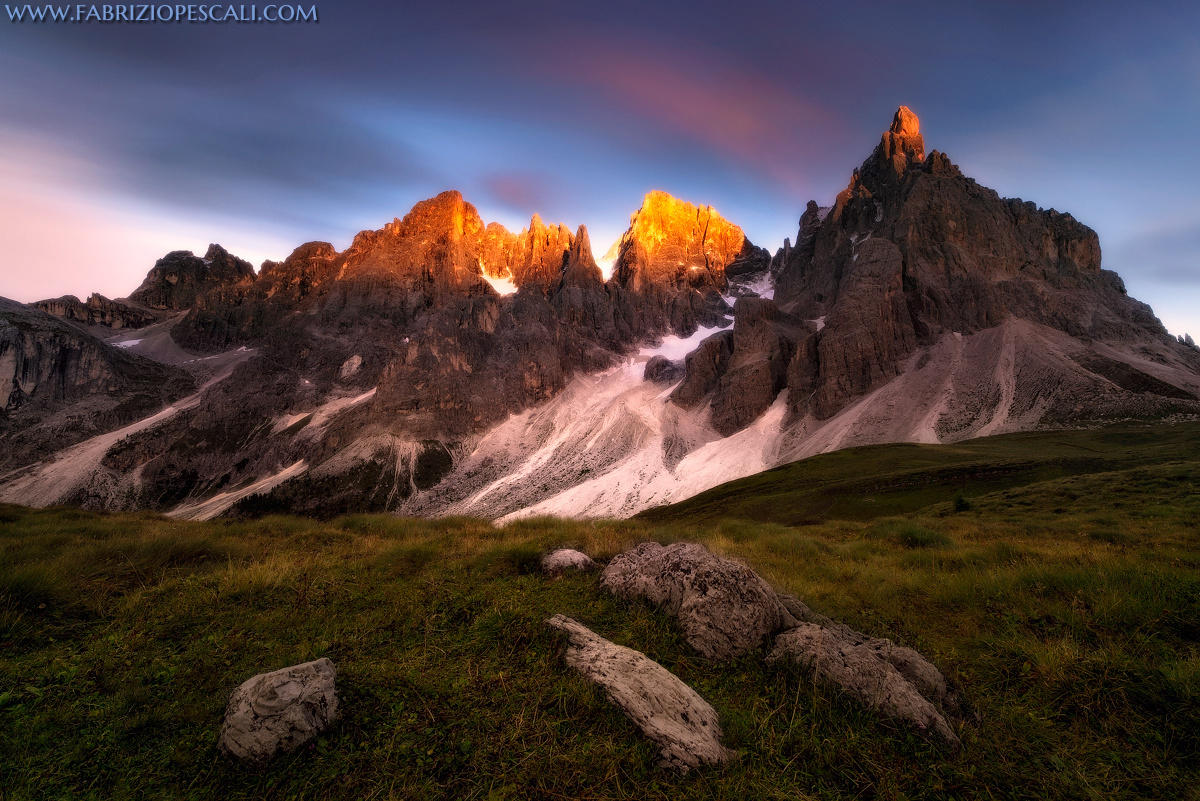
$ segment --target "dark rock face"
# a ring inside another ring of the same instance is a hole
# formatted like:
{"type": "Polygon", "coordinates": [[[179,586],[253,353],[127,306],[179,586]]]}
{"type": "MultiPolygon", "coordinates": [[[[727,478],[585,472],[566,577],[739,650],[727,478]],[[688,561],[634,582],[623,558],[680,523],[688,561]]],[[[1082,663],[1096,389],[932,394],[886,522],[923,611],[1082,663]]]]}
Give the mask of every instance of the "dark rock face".
{"type": "Polygon", "coordinates": [[[165,403],[189,391],[194,385],[187,373],[110,346],[73,325],[40,310],[0,298],[0,380],[4,386],[0,411],[0,440],[5,442],[0,467],[15,467],[95,433],[114,428],[160,408],[165,403]]]}
{"type": "Polygon", "coordinates": [[[733,328],[710,337],[686,358],[684,380],[671,396],[673,401],[686,408],[693,408],[708,400],[711,406],[711,423],[719,434],[728,435],[742,429],[767,410],[787,384],[788,368],[798,348],[805,347],[812,335],[812,326],[799,319],[781,312],[772,300],[755,297],[741,297],[735,303],[733,328]]]}
{"type": "Polygon", "coordinates": [[[684,370],[681,365],[668,359],[664,356],[653,356],[646,364],[643,375],[645,380],[656,384],[667,385],[672,384],[684,377],[684,370]]]}
{"type": "Polygon", "coordinates": [[[115,329],[136,329],[158,322],[159,315],[150,310],[133,304],[107,298],[94,292],[86,301],[80,301],[77,297],[70,295],[36,302],[31,305],[50,314],[87,325],[98,325],[115,329]]]}
{"type": "Polygon", "coordinates": [[[699,346],[685,357],[685,376],[683,382],[671,393],[671,400],[684,408],[694,408],[716,388],[721,377],[726,370],[733,351],[733,332],[726,330],[713,335],[703,340],[699,346]]]}
{"type": "Polygon", "coordinates": [[[130,295],[130,300],[152,309],[167,310],[182,310],[193,306],[198,296],[211,289],[251,283],[255,280],[254,270],[249,263],[231,255],[219,245],[211,244],[203,258],[199,258],[189,251],[174,251],[161,258],[150,271],[140,287],[130,295]]]}

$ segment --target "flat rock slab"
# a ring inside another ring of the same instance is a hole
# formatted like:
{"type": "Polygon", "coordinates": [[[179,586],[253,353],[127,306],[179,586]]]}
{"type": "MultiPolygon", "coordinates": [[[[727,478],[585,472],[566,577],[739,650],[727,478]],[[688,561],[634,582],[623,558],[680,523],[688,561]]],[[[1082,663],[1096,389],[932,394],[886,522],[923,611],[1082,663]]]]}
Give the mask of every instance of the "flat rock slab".
{"type": "Polygon", "coordinates": [[[885,640],[868,637],[841,625],[826,626],[816,623],[801,623],[777,636],[769,661],[788,660],[811,670],[817,679],[840,687],[868,707],[886,716],[915,724],[920,730],[933,732],[955,747],[959,746],[959,740],[936,705],[947,700],[946,683],[941,673],[916,652],[885,640]]]}
{"type": "Polygon", "coordinates": [[[557,576],[565,573],[578,571],[583,572],[596,569],[600,566],[583,552],[573,549],[561,548],[555,550],[543,557],[541,564],[542,571],[548,575],[557,576]]]}
{"type": "Polygon", "coordinates": [[[613,558],[602,574],[602,585],[618,597],[644,599],[663,608],[678,619],[690,646],[705,656],[717,659],[733,658],[762,647],[767,637],[795,622],[772,588],[749,567],[714,554],[698,544],[678,543],[666,546],[647,541],[613,558]]]}
{"type": "Polygon", "coordinates": [[[720,743],[721,729],[716,711],[692,689],[664,667],[639,652],[610,642],[569,617],[556,614],[547,624],[566,633],[569,639],[566,662],[589,680],[603,687],[609,700],[615,704],[653,741],[660,746],[665,764],[685,770],[707,764],[722,763],[734,755],[720,743]]]}
{"type": "Polygon", "coordinates": [[[335,686],[336,668],[328,658],[321,659],[254,676],[238,687],[230,697],[220,735],[219,746],[222,751],[246,762],[263,763],[282,753],[289,752],[309,742],[336,720],[338,713],[338,700],[335,686]]]}

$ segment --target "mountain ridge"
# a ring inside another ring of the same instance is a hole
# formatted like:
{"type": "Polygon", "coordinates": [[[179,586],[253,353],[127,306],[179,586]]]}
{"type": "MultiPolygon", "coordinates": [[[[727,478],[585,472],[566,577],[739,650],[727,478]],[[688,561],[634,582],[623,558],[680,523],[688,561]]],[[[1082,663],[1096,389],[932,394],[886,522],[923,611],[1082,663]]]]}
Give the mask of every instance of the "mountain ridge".
{"type": "MultiPolygon", "coordinates": [[[[779,463],[847,445],[892,441],[945,441],[1030,428],[1076,425],[1124,416],[1155,417],[1200,413],[1200,354],[1169,337],[1148,307],[1128,297],[1118,276],[1101,269],[1098,237],[1073,217],[1001,196],[974,183],[936,149],[927,155],[918,117],[904,106],[828,210],[809,202],[795,238],[772,256],[714,210],[651,191],[612,250],[613,272],[606,280],[592,255],[587,229],[545,223],[536,214],[518,234],[488,222],[456,191],[443,192],[377,230],[361,232],[343,252],[322,241],[303,244],[282,262],[265,262],[259,274],[214,244],[202,259],[179,251],[162,258],[131,298],[158,317],[155,349],[185,364],[226,363],[228,375],[206,387],[198,403],[125,439],[118,454],[74,479],[69,491],[23,492],[39,501],[186,510],[277,509],[324,514],[360,509],[509,516],[545,511],[582,515],[629,514],[779,463]]],[[[145,344],[132,332],[111,335],[134,352],[145,344]]],[[[0,478],[0,500],[16,491],[0,478]]]]}

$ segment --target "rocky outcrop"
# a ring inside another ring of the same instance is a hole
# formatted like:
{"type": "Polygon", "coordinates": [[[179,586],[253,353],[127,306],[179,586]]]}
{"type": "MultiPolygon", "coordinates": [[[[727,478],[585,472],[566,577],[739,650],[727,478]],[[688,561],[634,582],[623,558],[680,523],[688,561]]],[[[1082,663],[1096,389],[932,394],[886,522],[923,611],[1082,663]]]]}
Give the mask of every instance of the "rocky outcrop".
{"type": "Polygon", "coordinates": [[[246,762],[262,764],[281,754],[295,750],[314,739],[339,717],[339,701],[335,686],[336,669],[328,658],[317,660],[254,676],[236,689],[229,700],[219,738],[219,747],[223,752],[246,762]]]}
{"type": "Polygon", "coordinates": [[[133,304],[107,298],[97,293],[92,293],[85,302],[72,295],[40,301],[30,304],[36,308],[59,317],[90,326],[103,326],[117,330],[142,328],[158,321],[161,317],[153,311],[133,304]]]}
{"type": "Polygon", "coordinates": [[[587,679],[603,688],[607,696],[645,735],[659,746],[664,764],[683,770],[726,761],[734,755],[720,743],[722,732],[717,712],[704,699],[668,670],[639,652],[615,644],[601,637],[571,618],[556,614],[548,624],[567,635],[566,663],[587,679]]]}
{"type": "Polygon", "coordinates": [[[192,308],[198,296],[210,290],[252,283],[256,276],[253,268],[249,263],[230,254],[218,244],[211,244],[202,259],[188,251],[174,251],[159,259],[138,288],[130,296],[131,301],[153,309],[164,310],[180,310],[192,308]]]}
{"type": "Polygon", "coordinates": [[[755,650],[774,639],[768,661],[789,661],[811,671],[816,678],[843,690],[873,710],[932,732],[957,748],[959,741],[943,711],[958,708],[942,673],[917,652],[883,639],[870,637],[815,613],[795,597],[777,594],[762,578],[745,565],[714,555],[701,545],[681,542],[666,547],[653,542],[641,544],[613,558],[602,575],[601,585],[621,598],[647,600],[677,618],[689,645],[704,656],[725,661],[755,650]]]}
{"type": "Polygon", "coordinates": [[[596,569],[598,565],[586,554],[578,550],[567,548],[559,548],[547,554],[542,558],[541,565],[543,573],[552,576],[557,576],[572,572],[584,572],[596,569]]]}
{"type": "Polygon", "coordinates": [[[666,546],[647,541],[613,558],[602,574],[601,585],[620,598],[641,599],[661,607],[677,619],[690,646],[705,656],[716,659],[734,658],[761,647],[770,635],[780,630],[790,618],[771,587],[748,567],[716,556],[698,544],[678,543],[666,546]]]}

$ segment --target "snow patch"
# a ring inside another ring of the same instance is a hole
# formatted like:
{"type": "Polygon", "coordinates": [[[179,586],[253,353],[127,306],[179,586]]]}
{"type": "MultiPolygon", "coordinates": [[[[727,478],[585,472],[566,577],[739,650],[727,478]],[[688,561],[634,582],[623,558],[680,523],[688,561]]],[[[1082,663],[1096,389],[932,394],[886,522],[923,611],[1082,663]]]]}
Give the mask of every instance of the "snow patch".
{"type": "Polygon", "coordinates": [[[483,276],[484,280],[488,282],[496,292],[503,296],[512,294],[517,292],[518,288],[510,277],[496,277],[485,274],[483,276]]]}
{"type": "Polygon", "coordinates": [[[111,343],[115,346],[123,349],[132,348],[140,344],[144,340],[140,339],[132,339],[128,340],[111,343]]]}
{"type": "Polygon", "coordinates": [[[745,287],[748,291],[762,298],[773,300],[775,292],[774,280],[768,270],[746,284],[745,287]]]}
{"type": "Polygon", "coordinates": [[[648,360],[656,356],[663,356],[672,361],[678,361],[697,348],[704,339],[728,327],[698,327],[694,333],[687,337],[672,335],[664,337],[659,345],[642,347],[638,353],[638,358],[648,360]]]}

